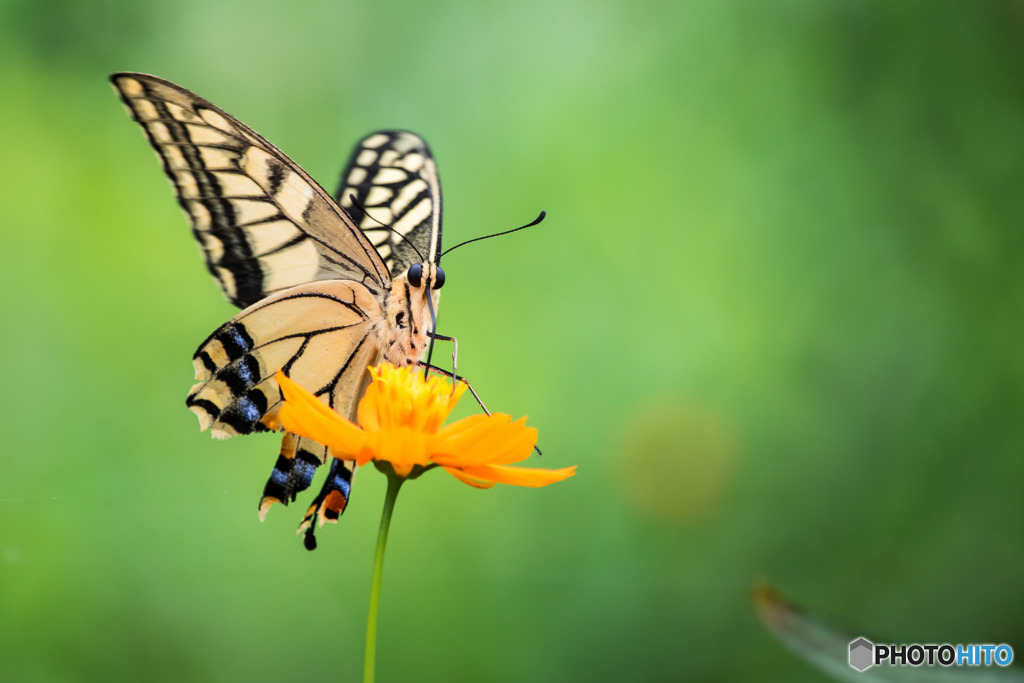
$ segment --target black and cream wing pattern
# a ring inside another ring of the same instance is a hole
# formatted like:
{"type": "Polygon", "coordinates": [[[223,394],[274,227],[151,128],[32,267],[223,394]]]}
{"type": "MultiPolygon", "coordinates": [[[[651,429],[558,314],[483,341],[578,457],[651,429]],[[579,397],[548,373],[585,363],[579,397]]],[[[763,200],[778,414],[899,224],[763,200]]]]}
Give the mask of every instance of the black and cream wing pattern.
{"type": "Polygon", "coordinates": [[[112,76],[112,82],[158,154],[201,247],[208,270],[217,279],[227,299],[243,309],[274,292],[311,281],[336,279],[355,280],[381,292],[389,273],[372,244],[324,190],[283,153],[244,124],[206,100],[170,82],[150,75],[122,73],[112,76]]]}
{"type": "MultiPolygon", "coordinates": [[[[436,263],[440,253],[440,187],[430,148],[416,135],[403,131],[383,131],[366,136],[356,147],[344,173],[336,201],[287,156],[240,121],[195,94],[168,81],[146,74],[118,73],[110,79],[156,151],[189,220],[208,269],[230,301],[243,310],[208,337],[194,354],[196,380],[186,402],[205,428],[219,438],[281,428],[276,418],[282,395],[272,376],[279,368],[351,420],[369,378],[366,368],[382,358],[378,331],[393,278],[422,256],[436,263]],[[362,223],[359,227],[341,205],[354,197],[362,223]]],[[[285,431],[281,449],[259,505],[261,519],[274,502],[288,503],[310,485],[317,467],[331,459],[330,473],[302,522],[307,547],[314,547],[313,521],[336,521],[347,505],[354,465],[329,457],[325,446],[285,431]]]]}
{"type": "Polygon", "coordinates": [[[367,234],[393,274],[405,271],[411,264],[426,260],[436,263],[439,259],[441,236],[441,191],[436,165],[427,144],[418,136],[408,131],[393,130],[376,132],[363,138],[356,146],[344,171],[335,198],[348,213],[359,221],[359,227],[367,234]]]}

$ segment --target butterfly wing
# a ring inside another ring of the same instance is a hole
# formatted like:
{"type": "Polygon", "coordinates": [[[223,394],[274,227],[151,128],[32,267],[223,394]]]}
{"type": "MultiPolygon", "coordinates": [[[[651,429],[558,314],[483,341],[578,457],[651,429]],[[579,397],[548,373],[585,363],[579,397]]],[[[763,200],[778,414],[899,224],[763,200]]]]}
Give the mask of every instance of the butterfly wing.
{"type": "Polygon", "coordinates": [[[328,281],[301,285],[270,296],[245,309],[208,337],[195,353],[194,362],[197,380],[185,403],[197,415],[204,430],[209,428],[217,438],[279,429],[280,390],[273,376],[279,369],[347,417],[355,414],[355,405],[352,399],[368,374],[366,368],[380,351],[370,340],[373,323],[382,316],[377,300],[366,287],[351,281],[328,281]]]}
{"type": "Polygon", "coordinates": [[[441,194],[439,177],[431,151],[423,139],[409,131],[378,131],[363,138],[355,147],[342,176],[335,199],[356,219],[360,227],[373,243],[393,276],[405,271],[411,264],[427,261],[437,263],[441,252],[441,194]]]}
{"type": "Polygon", "coordinates": [[[383,292],[389,284],[388,270],[372,244],[322,188],[282,152],[238,120],[192,92],[157,77],[135,73],[116,73],[110,78],[135,120],[142,126],[155,149],[189,219],[210,273],[216,278],[228,300],[244,309],[272,293],[311,281],[347,279],[362,283],[372,291],[383,292]]]}

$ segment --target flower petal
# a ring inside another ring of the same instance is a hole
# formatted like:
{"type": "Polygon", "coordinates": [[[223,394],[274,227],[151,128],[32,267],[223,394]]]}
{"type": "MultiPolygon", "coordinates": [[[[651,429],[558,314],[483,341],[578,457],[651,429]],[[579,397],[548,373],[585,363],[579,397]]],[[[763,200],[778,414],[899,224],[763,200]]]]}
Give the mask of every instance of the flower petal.
{"type": "Polygon", "coordinates": [[[525,427],[525,417],[512,423],[509,415],[495,413],[491,415],[476,415],[464,418],[438,431],[428,447],[433,460],[439,464],[463,467],[486,464],[508,464],[522,461],[528,457],[537,440],[537,429],[525,427]]]}
{"type": "Polygon", "coordinates": [[[287,401],[306,406],[325,416],[330,417],[336,416],[336,414],[332,409],[310,392],[295,382],[280,370],[275,373],[275,379],[282,391],[283,397],[287,401]]]}
{"type": "Polygon", "coordinates": [[[459,469],[450,467],[443,467],[443,469],[459,480],[475,488],[484,489],[490,488],[494,486],[496,482],[491,482],[469,476],[459,469]]]}
{"type": "Polygon", "coordinates": [[[437,422],[432,424],[431,432],[436,432],[454,409],[468,386],[463,382],[456,382],[453,387],[446,382],[443,382],[444,392],[441,397],[441,401],[440,410],[443,414],[437,422]]]}
{"type": "Polygon", "coordinates": [[[430,462],[426,447],[428,436],[423,433],[407,427],[401,427],[373,433],[374,445],[374,459],[385,460],[393,464],[397,473],[400,465],[404,471],[398,473],[404,476],[408,473],[413,465],[427,466],[430,462]]]}
{"type": "Polygon", "coordinates": [[[565,479],[575,474],[576,466],[553,470],[534,468],[525,468],[500,465],[482,465],[463,469],[462,473],[467,477],[484,481],[529,487],[542,487],[565,479]]]}
{"type": "Polygon", "coordinates": [[[280,409],[280,420],[285,429],[299,435],[307,437],[327,446],[341,454],[353,457],[361,451],[366,442],[366,433],[340,415],[282,373],[278,372],[275,376],[282,390],[285,400],[280,409]]]}
{"type": "Polygon", "coordinates": [[[369,431],[379,431],[380,427],[378,402],[379,402],[378,382],[373,381],[367,387],[364,395],[357,408],[357,418],[359,426],[363,429],[369,431]]]}

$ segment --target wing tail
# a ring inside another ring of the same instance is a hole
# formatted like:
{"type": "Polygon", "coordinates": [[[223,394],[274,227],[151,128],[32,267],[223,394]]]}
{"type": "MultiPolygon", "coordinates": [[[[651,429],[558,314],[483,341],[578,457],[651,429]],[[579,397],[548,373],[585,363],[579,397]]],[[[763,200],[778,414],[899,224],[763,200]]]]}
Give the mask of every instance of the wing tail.
{"type": "Polygon", "coordinates": [[[352,478],[356,468],[354,462],[333,458],[327,478],[324,482],[320,492],[308,509],[298,529],[298,533],[303,534],[305,547],[309,550],[314,550],[317,546],[314,530],[325,523],[336,523],[347,506],[351,488],[352,478]]]}
{"type": "Polygon", "coordinates": [[[326,455],[324,447],[308,439],[286,432],[282,440],[281,450],[272,472],[265,485],[258,510],[262,522],[273,503],[287,505],[295,500],[297,495],[309,487],[317,469],[324,461],[326,455]]]}

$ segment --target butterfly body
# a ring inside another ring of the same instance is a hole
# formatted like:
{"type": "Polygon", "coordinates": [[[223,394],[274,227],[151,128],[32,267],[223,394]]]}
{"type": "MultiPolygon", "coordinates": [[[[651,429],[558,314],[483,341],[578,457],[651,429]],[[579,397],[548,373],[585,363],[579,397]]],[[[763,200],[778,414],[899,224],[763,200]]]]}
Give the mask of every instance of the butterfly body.
{"type": "MultiPolygon", "coordinates": [[[[168,81],[147,74],[119,73],[110,78],[126,106],[149,138],[189,220],[207,266],[228,299],[242,310],[203,341],[193,357],[196,379],[185,403],[198,416],[201,428],[220,438],[279,429],[280,390],[272,376],[279,368],[334,409],[354,420],[357,403],[370,379],[366,368],[384,359],[401,366],[420,361],[432,331],[444,274],[438,266],[441,252],[441,196],[436,167],[426,142],[408,131],[378,131],[360,140],[352,154],[333,198],[291,159],[246,125],[195,94],[168,81]]],[[[330,461],[329,477],[303,519],[307,547],[313,547],[312,522],[336,521],[347,503],[354,465],[331,457],[324,446],[286,431],[278,458],[258,506],[261,519],[275,501],[286,504],[309,485],[318,466],[330,461]]]]}

